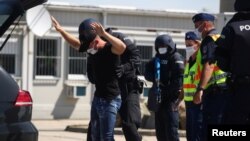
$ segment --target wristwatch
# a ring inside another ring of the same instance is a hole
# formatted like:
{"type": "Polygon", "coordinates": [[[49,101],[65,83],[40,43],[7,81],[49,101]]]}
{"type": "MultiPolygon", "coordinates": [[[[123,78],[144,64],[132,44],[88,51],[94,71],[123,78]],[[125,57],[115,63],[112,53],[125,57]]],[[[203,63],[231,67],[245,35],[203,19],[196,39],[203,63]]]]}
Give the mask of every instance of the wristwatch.
{"type": "Polygon", "coordinates": [[[203,91],[205,89],[200,86],[197,87],[197,93],[199,91],[203,91]]]}

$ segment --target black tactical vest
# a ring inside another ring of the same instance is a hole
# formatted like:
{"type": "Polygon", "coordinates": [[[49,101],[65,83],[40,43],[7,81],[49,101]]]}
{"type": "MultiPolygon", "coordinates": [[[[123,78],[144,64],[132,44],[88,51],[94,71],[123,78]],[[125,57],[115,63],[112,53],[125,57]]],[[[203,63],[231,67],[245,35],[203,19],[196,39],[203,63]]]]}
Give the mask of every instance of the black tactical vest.
{"type": "Polygon", "coordinates": [[[232,48],[231,53],[231,72],[235,75],[243,76],[246,75],[250,75],[250,34],[250,20],[245,20],[243,21],[233,22],[228,25],[229,26],[231,26],[234,31],[235,34],[233,39],[234,39],[232,48]]]}

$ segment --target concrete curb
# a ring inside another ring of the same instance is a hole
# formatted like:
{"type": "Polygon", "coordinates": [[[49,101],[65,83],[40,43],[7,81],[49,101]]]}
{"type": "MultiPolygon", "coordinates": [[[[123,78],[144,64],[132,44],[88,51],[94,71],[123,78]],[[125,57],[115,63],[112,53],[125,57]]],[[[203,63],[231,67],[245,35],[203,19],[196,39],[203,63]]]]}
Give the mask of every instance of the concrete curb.
{"type": "MultiPolygon", "coordinates": [[[[65,129],[65,131],[75,132],[86,133],[87,133],[88,127],[87,125],[68,125],[65,129]]],[[[153,129],[139,129],[140,134],[143,136],[155,136],[155,130],[153,129]]],[[[116,127],[114,131],[116,135],[123,135],[122,128],[120,127],[116,127]]],[[[184,130],[179,130],[179,136],[182,137],[186,137],[186,131],[184,130]]]]}

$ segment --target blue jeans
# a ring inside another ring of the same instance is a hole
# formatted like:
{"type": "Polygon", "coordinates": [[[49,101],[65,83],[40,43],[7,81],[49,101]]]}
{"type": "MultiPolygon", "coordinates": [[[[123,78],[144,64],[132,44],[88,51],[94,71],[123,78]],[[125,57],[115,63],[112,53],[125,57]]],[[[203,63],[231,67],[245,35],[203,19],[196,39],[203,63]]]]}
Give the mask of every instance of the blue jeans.
{"type": "Polygon", "coordinates": [[[121,105],[121,98],[122,97],[118,96],[114,99],[110,101],[106,100],[107,99],[97,97],[95,96],[92,102],[91,113],[91,135],[92,141],[114,141],[114,129],[116,121],[116,116],[119,109],[121,105]]]}
{"type": "Polygon", "coordinates": [[[201,137],[202,121],[202,114],[201,105],[194,104],[193,101],[187,102],[185,100],[186,108],[186,131],[187,141],[201,141],[201,137]]]}

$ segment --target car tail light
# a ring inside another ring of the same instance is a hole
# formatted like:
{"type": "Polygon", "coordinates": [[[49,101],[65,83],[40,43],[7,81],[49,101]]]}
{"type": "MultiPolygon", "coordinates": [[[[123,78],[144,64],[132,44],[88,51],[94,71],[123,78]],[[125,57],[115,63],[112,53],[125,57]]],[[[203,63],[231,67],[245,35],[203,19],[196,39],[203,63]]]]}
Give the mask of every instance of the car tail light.
{"type": "Polygon", "coordinates": [[[30,93],[28,91],[20,90],[19,90],[17,98],[15,102],[15,106],[32,106],[33,101],[32,100],[30,93]]]}

